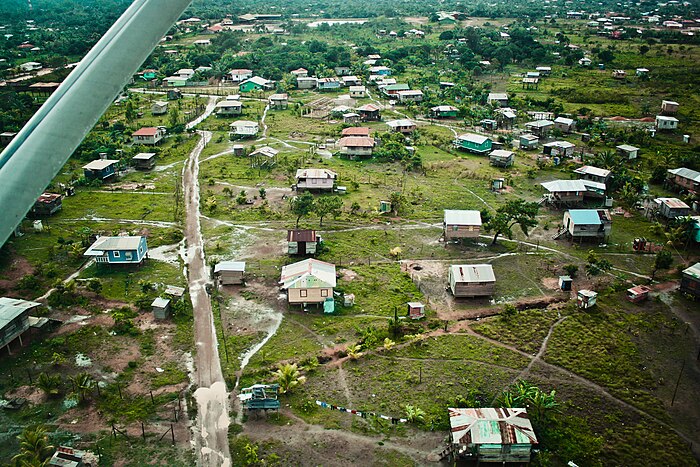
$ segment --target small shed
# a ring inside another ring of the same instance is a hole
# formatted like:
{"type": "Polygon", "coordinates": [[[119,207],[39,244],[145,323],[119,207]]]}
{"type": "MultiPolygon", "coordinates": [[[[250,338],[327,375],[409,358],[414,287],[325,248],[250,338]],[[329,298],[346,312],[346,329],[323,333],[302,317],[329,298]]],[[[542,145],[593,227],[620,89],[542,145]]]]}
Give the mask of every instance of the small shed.
{"type": "Polygon", "coordinates": [[[444,210],[443,234],[446,241],[462,238],[478,238],[482,226],[481,213],[477,210],[444,210]]]}
{"type": "Polygon", "coordinates": [[[391,212],[392,206],[392,205],[391,201],[383,200],[380,201],[379,212],[382,213],[386,213],[391,212]]]}
{"type": "Polygon", "coordinates": [[[246,154],[246,146],[239,144],[237,144],[232,146],[233,154],[236,156],[245,156],[246,154]]]}
{"type": "Polygon", "coordinates": [[[344,297],[344,303],[343,303],[345,307],[349,307],[354,306],[355,302],[355,295],[353,294],[344,294],[343,299],[344,297]]]}
{"type": "Polygon", "coordinates": [[[679,120],[674,117],[661,115],[657,115],[655,121],[656,129],[661,130],[674,130],[678,128],[679,120]]]}
{"type": "Polygon", "coordinates": [[[170,297],[178,300],[182,299],[183,295],[184,295],[185,289],[184,287],[173,286],[171,285],[167,285],[164,294],[170,296],[170,297]]]}
{"type": "Polygon", "coordinates": [[[627,289],[626,296],[627,300],[633,303],[638,303],[644,301],[648,299],[649,293],[651,290],[649,287],[642,285],[627,289]]]}
{"type": "Polygon", "coordinates": [[[675,101],[666,100],[662,100],[661,109],[662,114],[667,115],[677,114],[679,107],[679,103],[675,101]]]}
{"type": "Polygon", "coordinates": [[[170,305],[171,303],[170,299],[159,297],[157,297],[151,304],[155,319],[167,319],[170,315],[170,305]]]}
{"type": "Polygon", "coordinates": [[[659,212],[662,217],[669,219],[673,219],[679,217],[684,217],[690,215],[690,207],[684,202],[676,198],[667,198],[658,198],[654,200],[659,206],[659,212]]]}
{"type": "Polygon", "coordinates": [[[233,261],[224,261],[216,264],[214,271],[215,276],[217,277],[221,285],[236,285],[244,283],[245,262],[233,261]]]}
{"type": "Polygon", "coordinates": [[[151,108],[151,112],[153,116],[163,115],[167,114],[168,110],[168,105],[169,105],[167,101],[157,101],[152,104],[151,108]]]}
{"type": "Polygon", "coordinates": [[[565,276],[559,276],[559,286],[560,290],[565,291],[570,291],[572,288],[573,279],[569,276],[567,275],[563,275],[565,276]]]}
{"type": "Polygon", "coordinates": [[[408,302],[407,305],[408,312],[408,316],[412,319],[419,319],[425,317],[425,305],[420,302],[408,302]]]}
{"type": "Polygon", "coordinates": [[[587,309],[595,306],[597,297],[597,292],[585,289],[583,289],[578,291],[577,298],[577,304],[579,308],[583,309],[587,309]]]}
{"type": "Polygon", "coordinates": [[[262,384],[256,384],[247,388],[243,388],[238,396],[242,406],[245,410],[279,410],[281,404],[278,397],[279,389],[279,385],[277,384],[268,385],[262,384]]]}

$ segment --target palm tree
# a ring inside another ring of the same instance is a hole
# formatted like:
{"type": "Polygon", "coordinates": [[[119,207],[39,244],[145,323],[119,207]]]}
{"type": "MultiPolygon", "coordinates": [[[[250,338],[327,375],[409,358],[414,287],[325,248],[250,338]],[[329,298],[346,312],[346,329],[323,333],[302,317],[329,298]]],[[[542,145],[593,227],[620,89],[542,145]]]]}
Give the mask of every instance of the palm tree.
{"type": "Polygon", "coordinates": [[[34,428],[26,428],[18,437],[20,449],[19,453],[12,458],[13,464],[21,466],[41,466],[46,465],[46,462],[54,452],[54,446],[49,444],[44,426],[38,426],[34,428]]]}
{"type": "Polygon", "coordinates": [[[524,380],[518,380],[514,386],[507,390],[499,397],[498,401],[502,407],[523,407],[529,409],[533,419],[538,420],[542,418],[547,412],[559,406],[555,399],[556,392],[553,390],[548,393],[541,390],[536,386],[524,380]]]}
{"type": "Polygon", "coordinates": [[[96,384],[96,382],[92,376],[88,372],[83,372],[71,378],[71,380],[82,401],[85,400],[87,395],[92,391],[96,384]]]}
{"type": "Polygon", "coordinates": [[[46,373],[42,373],[38,376],[35,386],[44,391],[49,397],[56,396],[60,393],[60,388],[62,380],[60,374],[50,375],[46,373]]]}
{"type": "Polygon", "coordinates": [[[306,377],[302,375],[298,368],[297,364],[285,364],[280,366],[273,374],[280,386],[280,392],[284,394],[289,392],[298,385],[304,384],[306,377]]]}

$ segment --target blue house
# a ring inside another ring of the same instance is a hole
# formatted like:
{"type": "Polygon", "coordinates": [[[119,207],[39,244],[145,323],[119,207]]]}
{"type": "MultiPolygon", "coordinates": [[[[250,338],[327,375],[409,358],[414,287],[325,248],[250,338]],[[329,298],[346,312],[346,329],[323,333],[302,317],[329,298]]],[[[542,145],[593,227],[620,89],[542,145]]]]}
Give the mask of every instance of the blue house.
{"type": "Polygon", "coordinates": [[[485,154],[491,151],[492,147],[492,141],[489,137],[482,135],[470,133],[466,133],[456,137],[454,144],[457,148],[466,150],[473,153],[480,154],[485,154]]]}
{"type": "Polygon", "coordinates": [[[100,159],[91,162],[83,167],[85,178],[89,180],[105,180],[115,175],[119,162],[118,160],[100,159]]]}
{"type": "Polygon", "coordinates": [[[336,90],[340,89],[341,85],[340,81],[336,78],[319,78],[317,82],[317,88],[320,90],[336,90]]]}
{"type": "Polygon", "coordinates": [[[120,264],[140,264],[146,256],[148,249],[145,236],[117,236],[115,237],[101,236],[92,244],[84,254],[86,256],[93,257],[97,263],[120,264]]]}

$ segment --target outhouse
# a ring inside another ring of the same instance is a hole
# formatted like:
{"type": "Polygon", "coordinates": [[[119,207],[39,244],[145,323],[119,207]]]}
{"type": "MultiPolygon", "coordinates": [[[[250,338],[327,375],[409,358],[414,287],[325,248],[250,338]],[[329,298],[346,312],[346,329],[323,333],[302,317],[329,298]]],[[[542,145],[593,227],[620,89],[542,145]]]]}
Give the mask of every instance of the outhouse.
{"type": "Polygon", "coordinates": [[[408,316],[412,319],[419,319],[425,317],[425,307],[423,303],[419,302],[407,302],[408,312],[408,316]]]}
{"type": "Polygon", "coordinates": [[[567,275],[563,276],[559,276],[559,288],[563,291],[570,291],[572,288],[572,283],[573,281],[571,277],[567,275]]]}
{"type": "Polygon", "coordinates": [[[152,303],[152,308],[154,315],[155,319],[167,319],[170,315],[170,303],[171,303],[170,299],[163,298],[158,296],[152,303]]]}
{"type": "Polygon", "coordinates": [[[633,303],[638,303],[646,300],[648,297],[651,290],[649,287],[642,285],[627,289],[626,294],[627,300],[633,303]]]}
{"type": "Polygon", "coordinates": [[[578,291],[577,298],[577,304],[579,308],[583,309],[587,309],[595,306],[597,297],[597,292],[585,289],[583,289],[578,291]]]}

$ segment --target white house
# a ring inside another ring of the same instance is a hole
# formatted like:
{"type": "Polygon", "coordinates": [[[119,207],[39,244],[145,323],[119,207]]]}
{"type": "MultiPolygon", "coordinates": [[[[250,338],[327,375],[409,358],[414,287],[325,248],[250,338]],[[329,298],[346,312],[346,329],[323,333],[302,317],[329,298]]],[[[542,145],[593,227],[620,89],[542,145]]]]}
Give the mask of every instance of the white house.
{"type": "Polygon", "coordinates": [[[307,169],[298,169],[295,177],[297,190],[317,190],[332,191],[338,174],[328,169],[321,169],[309,168],[307,169]]]}
{"type": "Polygon", "coordinates": [[[240,82],[253,77],[253,71],[248,69],[234,69],[229,72],[230,79],[235,82],[240,82]]]}
{"type": "Polygon", "coordinates": [[[242,120],[230,123],[231,134],[238,136],[245,137],[251,137],[257,135],[259,131],[259,126],[257,122],[242,120]]]}
{"type": "Polygon", "coordinates": [[[656,128],[659,130],[672,130],[677,129],[679,121],[677,118],[669,116],[657,115],[656,118],[656,128]]]}

